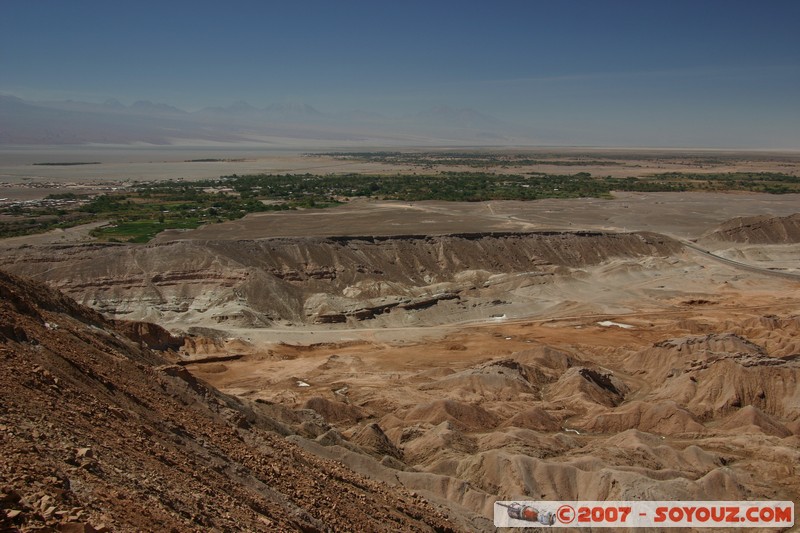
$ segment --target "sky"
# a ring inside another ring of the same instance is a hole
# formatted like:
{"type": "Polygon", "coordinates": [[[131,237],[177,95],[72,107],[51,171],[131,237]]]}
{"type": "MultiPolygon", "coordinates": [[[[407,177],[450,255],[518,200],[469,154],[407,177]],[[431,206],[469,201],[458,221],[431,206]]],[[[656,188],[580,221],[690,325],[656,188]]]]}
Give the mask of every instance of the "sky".
{"type": "Polygon", "coordinates": [[[78,100],[98,103],[113,98],[128,104],[138,100],[161,102],[190,110],[245,101],[260,108],[273,103],[306,103],[328,113],[364,110],[396,116],[443,105],[472,109],[537,130],[542,138],[578,144],[748,147],[800,149],[800,1],[674,0],[382,1],[179,1],[1,0],[0,5],[0,93],[30,100],[78,100]]]}

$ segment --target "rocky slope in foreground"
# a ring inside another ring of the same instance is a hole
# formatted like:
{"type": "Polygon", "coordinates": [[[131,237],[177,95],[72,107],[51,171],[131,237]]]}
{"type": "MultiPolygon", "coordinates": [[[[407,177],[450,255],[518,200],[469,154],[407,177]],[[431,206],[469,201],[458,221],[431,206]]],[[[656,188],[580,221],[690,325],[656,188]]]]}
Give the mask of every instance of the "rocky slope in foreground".
{"type": "Polygon", "coordinates": [[[50,289],[0,272],[0,457],[0,531],[268,531],[291,530],[314,531],[342,530],[381,531],[387,530],[450,531],[457,529],[440,511],[414,494],[362,477],[336,463],[311,455],[282,436],[292,431],[267,413],[268,405],[246,402],[223,394],[192,377],[183,367],[172,365],[160,355],[128,339],[101,316],[50,289]]]}

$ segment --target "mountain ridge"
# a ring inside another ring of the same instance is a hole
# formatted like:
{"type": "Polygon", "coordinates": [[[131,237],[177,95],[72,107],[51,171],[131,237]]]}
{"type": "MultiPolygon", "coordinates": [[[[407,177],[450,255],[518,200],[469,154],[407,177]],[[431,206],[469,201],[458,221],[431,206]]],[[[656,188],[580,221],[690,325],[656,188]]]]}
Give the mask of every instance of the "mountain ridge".
{"type": "Polygon", "coordinates": [[[136,143],[175,144],[177,139],[228,142],[264,142],[265,138],[312,139],[342,142],[347,139],[378,140],[389,145],[407,143],[410,135],[423,142],[444,143],[456,141],[487,143],[516,140],[524,144],[529,137],[525,129],[471,109],[440,106],[402,117],[391,117],[363,110],[339,113],[323,112],[306,103],[273,103],[261,108],[240,100],[225,106],[208,107],[195,111],[187,111],[168,104],[139,100],[127,106],[112,98],[100,104],[74,101],[27,101],[12,95],[0,95],[0,144],[84,144],[88,143],[127,144],[136,143]]]}

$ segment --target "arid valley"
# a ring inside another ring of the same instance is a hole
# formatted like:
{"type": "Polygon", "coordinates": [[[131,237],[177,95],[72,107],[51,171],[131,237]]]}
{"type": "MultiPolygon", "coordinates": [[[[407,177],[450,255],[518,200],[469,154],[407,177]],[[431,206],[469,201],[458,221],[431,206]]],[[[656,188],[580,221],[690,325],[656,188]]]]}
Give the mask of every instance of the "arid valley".
{"type": "Polygon", "coordinates": [[[800,90],[800,2],[662,1],[259,2],[131,2],[3,0],[0,15],[0,188],[0,533],[506,533],[514,531],[800,531],[800,90]]]}
{"type": "MultiPolygon", "coordinates": [[[[493,531],[492,512],[496,500],[799,500],[800,489],[800,195],[692,189],[678,192],[617,191],[607,196],[459,202],[350,198],[333,207],[257,213],[192,229],[166,229],[144,245],[94,238],[88,230],[105,222],[0,240],[1,355],[5,364],[0,444],[9,460],[0,467],[6,526],[65,528],[68,523],[117,531],[154,530],[157,523],[177,530],[343,530],[350,519],[368,530],[476,531],[493,531]],[[203,485],[216,496],[210,500],[195,497],[203,485]]],[[[530,167],[481,169],[493,173],[563,172],[633,178],[661,172],[777,172],[800,177],[800,158],[790,154],[564,152],[528,154],[530,167]]],[[[81,175],[80,167],[52,168],[53,175],[5,181],[17,197],[97,187],[108,181],[81,175]]],[[[323,176],[342,162],[334,156],[253,155],[248,168],[295,170],[323,176]]],[[[384,174],[421,171],[419,164],[352,161],[336,171],[384,174]]],[[[442,161],[428,164],[433,177],[464,168],[442,161]]],[[[184,163],[187,174],[200,163],[184,163]]]]}

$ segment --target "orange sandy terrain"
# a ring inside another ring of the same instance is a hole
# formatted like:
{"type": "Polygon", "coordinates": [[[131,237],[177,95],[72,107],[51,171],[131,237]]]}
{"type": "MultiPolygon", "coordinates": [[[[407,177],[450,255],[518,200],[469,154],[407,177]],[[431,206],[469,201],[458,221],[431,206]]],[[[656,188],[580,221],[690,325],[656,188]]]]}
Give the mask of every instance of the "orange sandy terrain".
{"type": "Polygon", "coordinates": [[[416,478],[406,485],[425,492],[435,501],[447,501],[489,517],[495,499],[623,500],[644,497],[655,499],[759,499],[796,500],[800,494],[796,469],[800,456],[800,388],[800,325],[797,285],[777,302],[770,293],[731,294],[722,301],[686,300],[673,310],[614,316],[591,315],[557,319],[523,320],[501,325],[477,325],[454,331],[441,338],[399,344],[363,341],[302,346],[277,344],[265,350],[253,349],[234,360],[189,365],[193,374],[238,397],[318,412],[326,423],[309,431],[318,443],[337,448],[327,453],[368,475],[380,477],[376,467],[358,458],[364,450],[399,470],[435,474],[438,481],[416,478]]]}

